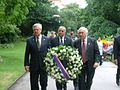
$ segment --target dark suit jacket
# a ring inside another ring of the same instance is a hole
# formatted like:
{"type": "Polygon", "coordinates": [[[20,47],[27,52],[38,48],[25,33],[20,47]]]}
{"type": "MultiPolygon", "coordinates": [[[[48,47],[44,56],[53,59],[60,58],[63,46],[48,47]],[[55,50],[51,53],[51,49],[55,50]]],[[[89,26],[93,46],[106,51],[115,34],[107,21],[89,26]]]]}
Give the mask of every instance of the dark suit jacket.
{"type": "MultiPolygon", "coordinates": [[[[59,36],[56,37],[52,39],[51,40],[51,47],[55,47],[60,45],[59,38],[59,36]]],[[[72,39],[67,36],[65,36],[64,41],[64,45],[68,46],[72,46],[72,39]]]]}
{"type": "MultiPolygon", "coordinates": [[[[60,45],[59,38],[59,36],[55,37],[55,38],[51,40],[51,47],[55,47],[60,45]]],[[[67,36],[65,36],[64,41],[64,45],[67,46],[72,46],[73,44],[72,43],[72,39],[67,36]]],[[[67,63],[66,60],[63,60],[61,61],[64,66],[65,68],[67,64],[65,63],[67,63]]]]}
{"type": "MultiPolygon", "coordinates": [[[[99,62],[99,57],[100,55],[97,43],[95,39],[88,37],[87,40],[87,56],[88,66],[90,71],[95,69],[93,67],[93,66],[95,62],[99,62]]],[[[81,41],[81,39],[79,39],[75,41],[73,46],[76,48],[78,48],[80,56],[81,55],[82,55],[81,41]]]]}
{"type": "Polygon", "coordinates": [[[41,67],[42,69],[44,65],[43,61],[45,56],[46,56],[48,48],[49,48],[49,39],[45,36],[42,35],[41,42],[41,46],[39,50],[38,50],[35,37],[33,36],[27,39],[26,49],[25,54],[24,64],[26,67],[26,65],[30,66],[30,70],[32,71],[33,70],[34,71],[39,69],[41,67]]]}
{"type": "Polygon", "coordinates": [[[118,59],[117,60],[119,59],[120,61],[120,36],[119,36],[115,38],[114,41],[114,59],[118,59]]]}

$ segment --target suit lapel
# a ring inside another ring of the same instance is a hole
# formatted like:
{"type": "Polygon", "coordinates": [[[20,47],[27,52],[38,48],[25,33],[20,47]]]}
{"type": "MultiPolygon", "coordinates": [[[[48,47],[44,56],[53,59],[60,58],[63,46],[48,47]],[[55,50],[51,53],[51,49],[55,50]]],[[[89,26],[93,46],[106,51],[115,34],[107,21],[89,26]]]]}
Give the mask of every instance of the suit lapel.
{"type": "Polygon", "coordinates": [[[64,40],[64,45],[68,44],[67,43],[67,39],[65,35],[64,40]]]}
{"type": "Polygon", "coordinates": [[[88,53],[89,48],[89,44],[90,42],[88,37],[87,40],[87,48],[86,49],[88,53]]]}
{"type": "Polygon", "coordinates": [[[41,47],[40,48],[44,46],[45,40],[44,36],[42,34],[41,41],[41,47]]]}
{"type": "Polygon", "coordinates": [[[90,38],[87,38],[87,53],[89,53],[89,49],[90,49],[92,44],[90,38]]]}
{"type": "Polygon", "coordinates": [[[81,41],[81,39],[79,39],[78,44],[78,46],[81,46],[79,47],[82,52],[81,41]]]}
{"type": "Polygon", "coordinates": [[[56,45],[56,46],[60,45],[60,43],[59,36],[57,36],[55,41],[56,45]]]}
{"type": "Polygon", "coordinates": [[[35,36],[33,36],[32,40],[33,48],[34,46],[37,50],[37,45],[35,36]]]}
{"type": "Polygon", "coordinates": [[[44,41],[44,37],[42,35],[41,40],[41,48],[43,45],[44,41]]]}

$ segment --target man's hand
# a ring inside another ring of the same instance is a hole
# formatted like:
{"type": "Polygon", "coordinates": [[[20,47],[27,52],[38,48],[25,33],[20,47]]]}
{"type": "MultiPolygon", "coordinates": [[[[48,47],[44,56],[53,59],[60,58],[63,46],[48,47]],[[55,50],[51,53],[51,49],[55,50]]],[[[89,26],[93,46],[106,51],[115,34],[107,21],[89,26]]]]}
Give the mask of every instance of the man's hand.
{"type": "Polygon", "coordinates": [[[30,70],[30,66],[25,66],[25,69],[28,73],[30,70]]]}
{"type": "Polygon", "coordinates": [[[116,65],[118,64],[117,59],[114,60],[116,65]]]}
{"type": "Polygon", "coordinates": [[[95,62],[93,66],[95,68],[97,68],[99,65],[99,63],[95,62]]]}

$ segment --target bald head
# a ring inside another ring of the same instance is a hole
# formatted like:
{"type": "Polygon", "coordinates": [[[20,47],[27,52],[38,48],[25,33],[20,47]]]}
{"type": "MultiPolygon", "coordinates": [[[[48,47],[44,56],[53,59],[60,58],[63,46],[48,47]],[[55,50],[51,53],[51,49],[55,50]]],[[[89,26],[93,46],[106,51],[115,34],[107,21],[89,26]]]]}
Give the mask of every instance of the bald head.
{"type": "Polygon", "coordinates": [[[62,37],[63,36],[65,36],[66,32],[66,27],[64,26],[60,26],[58,29],[58,35],[62,37]]]}

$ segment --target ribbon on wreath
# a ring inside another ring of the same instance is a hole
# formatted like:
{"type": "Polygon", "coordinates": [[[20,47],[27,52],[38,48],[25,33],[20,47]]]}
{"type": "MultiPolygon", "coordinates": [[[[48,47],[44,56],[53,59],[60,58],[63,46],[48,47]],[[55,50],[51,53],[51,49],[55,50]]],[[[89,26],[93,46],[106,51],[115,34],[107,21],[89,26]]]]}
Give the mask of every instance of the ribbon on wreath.
{"type": "Polygon", "coordinates": [[[70,77],[68,73],[61,62],[60,61],[56,55],[53,55],[53,59],[56,63],[57,65],[60,69],[62,73],[66,79],[69,79],[70,77]]]}

